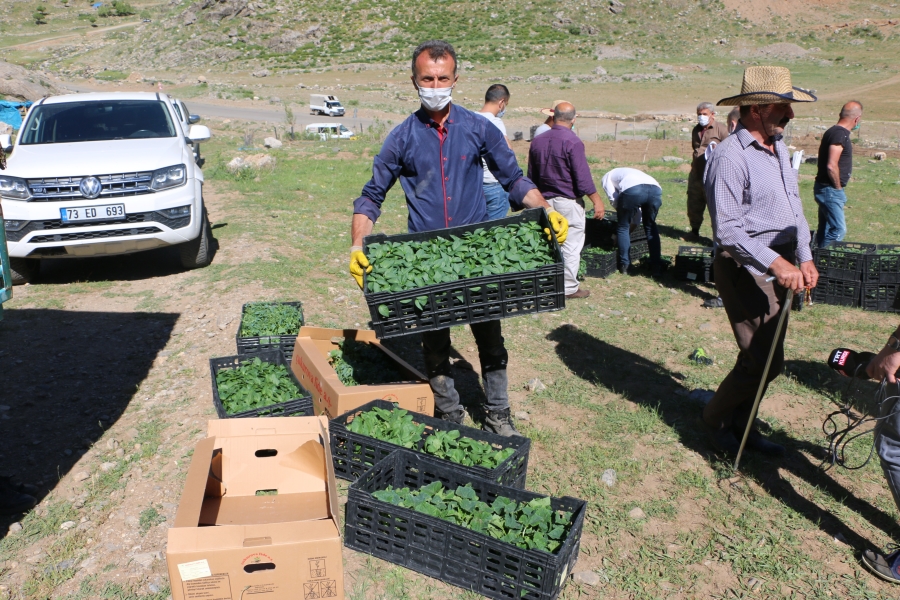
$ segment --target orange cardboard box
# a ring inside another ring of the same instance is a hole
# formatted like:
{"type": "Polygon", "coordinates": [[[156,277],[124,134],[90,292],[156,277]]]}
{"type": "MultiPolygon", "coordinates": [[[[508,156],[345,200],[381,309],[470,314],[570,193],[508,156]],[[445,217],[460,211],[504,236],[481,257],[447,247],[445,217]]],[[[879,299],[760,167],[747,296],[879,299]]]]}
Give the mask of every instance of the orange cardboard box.
{"type": "Polygon", "coordinates": [[[342,541],[340,535],[337,494],[326,419],[321,417],[275,417],[264,419],[232,419],[208,421],[208,437],[196,444],[173,527],[168,530],[167,563],[173,600],[239,600],[263,594],[267,600],[294,600],[298,598],[343,599],[342,541]]]}
{"type": "Polygon", "coordinates": [[[343,330],[312,327],[301,327],[296,341],[291,365],[294,374],[303,386],[311,393],[316,414],[334,418],[378,398],[399,404],[401,408],[430,416],[434,415],[434,396],[425,376],[381,344],[373,331],[347,329],[343,330]],[[347,386],[341,383],[328,361],[328,353],[339,346],[332,338],[342,338],[373,344],[399,365],[400,370],[410,375],[408,381],[376,385],[347,386]]]}

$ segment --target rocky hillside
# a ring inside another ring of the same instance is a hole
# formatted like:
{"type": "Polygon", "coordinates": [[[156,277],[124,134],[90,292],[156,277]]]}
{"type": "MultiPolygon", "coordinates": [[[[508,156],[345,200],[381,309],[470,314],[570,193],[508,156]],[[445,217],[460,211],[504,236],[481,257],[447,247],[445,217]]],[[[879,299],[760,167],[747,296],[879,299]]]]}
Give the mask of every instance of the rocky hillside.
{"type": "MultiPolygon", "coordinates": [[[[717,0],[529,0],[501,3],[484,0],[437,0],[429,5],[408,0],[350,0],[330,3],[293,0],[175,0],[156,9],[152,23],[145,23],[131,32],[106,36],[101,53],[110,68],[126,70],[180,67],[199,68],[226,65],[232,69],[281,71],[352,64],[367,65],[406,62],[410,47],[427,38],[442,37],[452,40],[464,58],[476,63],[602,56],[606,58],[657,58],[714,53],[747,56],[749,49],[779,43],[795,43],[807,47],[832,43],[850,43],[860,38],[881,42],[897,36],[897,19],[863,20],[847,5],[823,7],[821,11],[809,10],[786,19],[773,14],[769,21],[752,20],[717,0]],[[826,29],[823,24],[837,18],[847,18],[845,26],[826,29]],[[623,56],[609,56],[611,48],[626,48],[623,56]]],[[[895,4],[883,2],[878,17],[900,16],[895,4]]],[[[70,60],[80,49],[60,50],[58,60],[70,60]]]]}

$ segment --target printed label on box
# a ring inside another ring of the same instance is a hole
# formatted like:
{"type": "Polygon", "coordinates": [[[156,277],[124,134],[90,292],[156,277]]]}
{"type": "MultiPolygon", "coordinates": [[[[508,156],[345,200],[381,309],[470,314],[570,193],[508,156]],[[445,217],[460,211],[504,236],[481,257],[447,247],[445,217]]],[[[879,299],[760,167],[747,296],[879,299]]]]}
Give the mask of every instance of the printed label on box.
{"type": "Polygon", "coordinates": [[[317,579],[326,577],[326,567],[324,558],[315,558],[309,559],[310,575],[310,579],[317,579]]]}
{"type": "Polygon", "coordinates": [[[327,579],[323,580],[304,583],[304,600],[310,600],[326,598],[332,598],[337,597],[337,590],[336,581],[332,579],[327,579]]]}
{"type": "Polygon", "coordinates": [[[211,573],[207,559],[202,559],[196,561],[178,564],[178,568],[182,581],[189,581],[201,578],[210,577],[211,573]]]}
{"type": "Polygon", "coordinates": [[[198,579],[183,582],[184,596],[186,600],[232,600],[229,575],[226,573],[221,573],[198,579]]]}

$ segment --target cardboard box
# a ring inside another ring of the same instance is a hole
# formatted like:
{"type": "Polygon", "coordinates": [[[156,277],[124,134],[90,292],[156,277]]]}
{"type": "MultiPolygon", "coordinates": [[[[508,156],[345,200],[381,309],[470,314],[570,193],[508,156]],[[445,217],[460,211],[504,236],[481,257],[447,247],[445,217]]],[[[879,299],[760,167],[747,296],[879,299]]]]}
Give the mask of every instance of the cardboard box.
{"type": "Polygon", "coordinates": [[[311,327],[301,327],[296,340],[291,367],[300,384],[312,394],[315,413],[334,418],[376,399],[381,399],[399,404],[401,408],[430,416],[434,415],[434,396],[426,377],[381,344],[373,331],[348,329],[342,330],[311,327]],[[404,371],[409,375],[409,381],[376,385],[347,386],[341,383],[328,361],[328,353],[339,346],[332,339],[337,337],[369,343],[380,349],[404,371]]]}
{"type": "Polygon", "coordinates": [[[168,530],[167,563],[173,600],[239,600],[265,593],[266,600],[309,598],[343,599],[342,543],[340,534],[337,495],[326,419],[322,417],[275,417],[264,419],[236,419],[208,421],[208,437],[196,444],[173,527],[168,530]]]}

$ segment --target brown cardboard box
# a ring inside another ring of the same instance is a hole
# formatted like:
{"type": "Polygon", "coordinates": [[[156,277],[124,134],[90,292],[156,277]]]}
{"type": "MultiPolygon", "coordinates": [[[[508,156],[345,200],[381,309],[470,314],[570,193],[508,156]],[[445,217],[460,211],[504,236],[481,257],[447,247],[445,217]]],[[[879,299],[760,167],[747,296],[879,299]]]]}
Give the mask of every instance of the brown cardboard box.
{"type": "Polygon", "coordinates": [[[426,377],[381,344],[372,330],[342,330],[311,327],[301,327],[295,344],[292,362],[293,373],[304,387],[312,394],[314,408],[317,414],[334,418],[376,399],[381,399],[399,404],[401,408],[430,416],[434,415],[434,396],[426,377]],[[347,386],[341,383],[328,361],[328,353],[339,346],[331,340],[339,337],[373,344],[387,354],[401,369],[409,374],[410,381],[377,385],[347,386]]]}
{"type": "Polygon", "coordinates": [[[264,593],[267,600],[307,598],[343,599],[342,543],[340,535],[336,487],[326,419],[321,417],[276,417],[264,419],[233,419],[208,421],[208,437],[196,444],[173,527],[168,530],[167,562],[173,600],[240,600],[264,593]]]}

